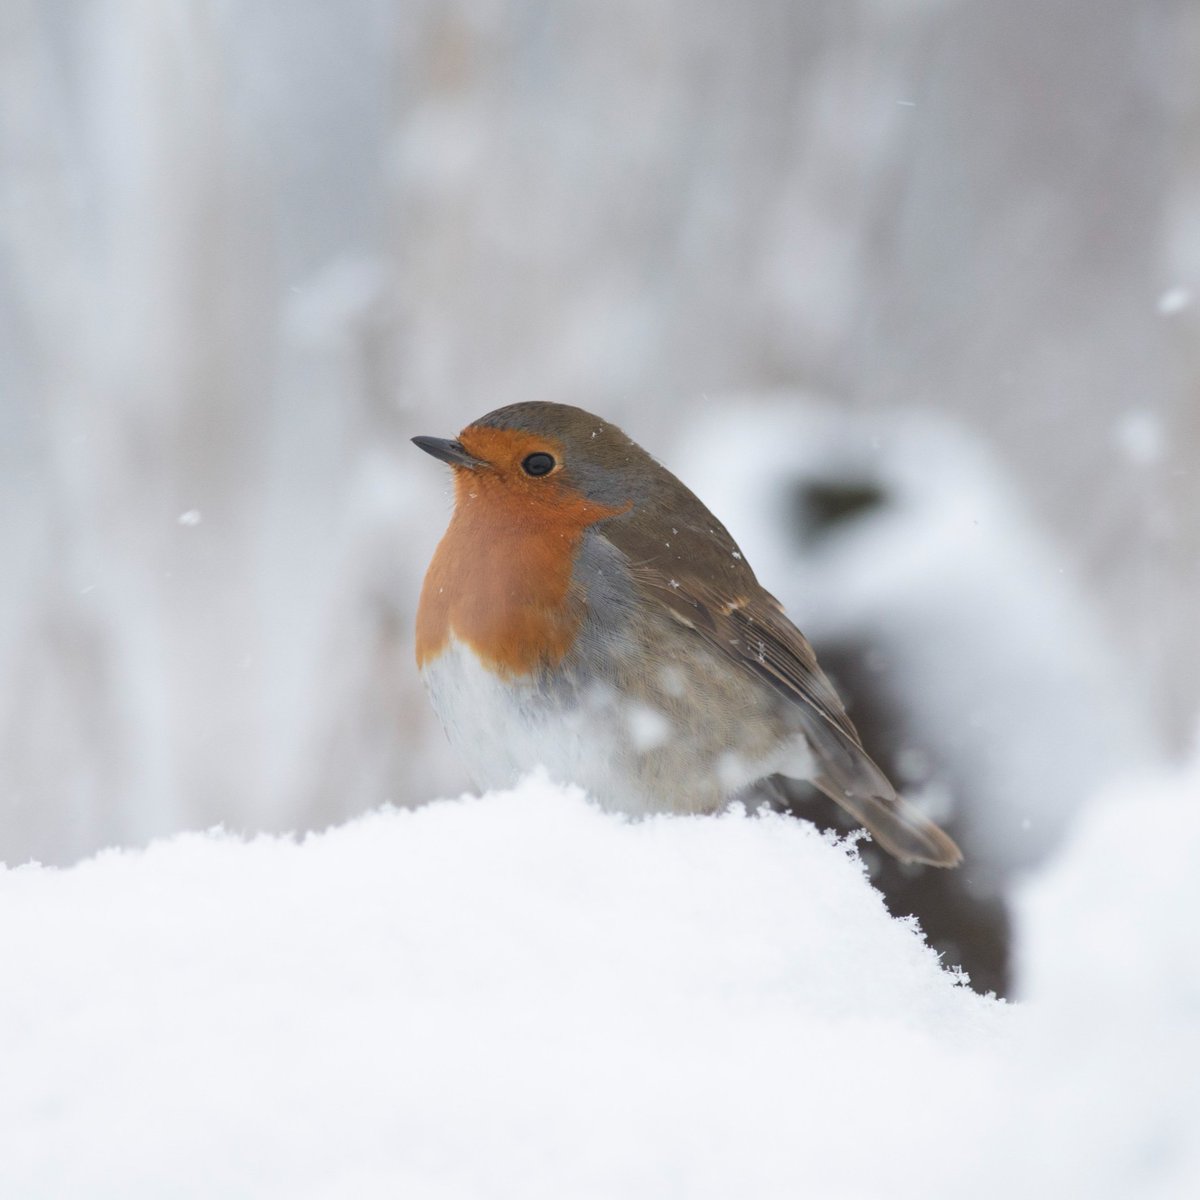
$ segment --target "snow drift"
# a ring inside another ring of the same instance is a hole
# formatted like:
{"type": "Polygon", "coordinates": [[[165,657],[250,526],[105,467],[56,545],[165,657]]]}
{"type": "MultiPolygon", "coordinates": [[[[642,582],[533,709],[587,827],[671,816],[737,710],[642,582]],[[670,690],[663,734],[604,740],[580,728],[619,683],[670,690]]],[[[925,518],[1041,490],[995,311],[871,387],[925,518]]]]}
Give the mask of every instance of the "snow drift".
{"type": "MultiPolygon", "coordinates": [[[[1079,939],[1097,874],[1110,872],[1115,828],[1095,827],[1025,905],[1031,1005],[1008,1006],[977,995],[941,968],[912,923],[890,919],[851,847],[780,816],[662,817],[631,824],[598,811],[579,794],[534,778],[510,793],[378,813],[303,841],[188,834],[135,853],[110,852],[66,871],[27,866],[0,873],[0,1195],[15,1196],[465,1197],[470,1196],[951,1196],[968,1184],[979,1194],[1011,1194],[1052,1148],[1063,1163],[1055,1182],[1066,1189],[1085,1167],[1091,1195],[1169,1195],[1146,1185],[1145,1157],[1166,1140],[1175,1150],[1156,1179],[1177,1183],[1196,1168],[1179,1140],[1198,1108],[1181,1104],[1186,1063],[1174,1062],[1173,1123],[1145,1096],[1131,1105],[1124,1070],[1143,1069],[1103,1036],[1109,1017],[1141,1014],[1175,984],[1156,945],[1131,958],[1140,908],[1196,899],[1194,876],[1174,874],[1200,842],[1196,812],[1169,788],[1172,883],[1137,861],[1112,894],[1111,946],[1146,984],[1113,990],[1079,939]],[[1129,1118],[1120,1156],[1104,1136],[1129,1118]],[[1066,1110],[1077,1102],[1090,1122],[1075,1129],[1066,1110]],[[1124,1150],[1154,1133],[1140,1157],[1124,1150]]],[[[1181,1050],[1191,999],[1155,1011],[1161,1044],[1181,1050]]]]}

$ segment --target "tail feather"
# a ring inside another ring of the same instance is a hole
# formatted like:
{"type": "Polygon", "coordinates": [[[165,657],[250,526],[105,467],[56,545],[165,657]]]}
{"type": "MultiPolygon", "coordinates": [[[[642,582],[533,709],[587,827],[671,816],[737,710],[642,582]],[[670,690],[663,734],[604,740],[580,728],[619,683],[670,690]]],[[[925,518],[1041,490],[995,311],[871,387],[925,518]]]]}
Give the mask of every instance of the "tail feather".
{"type": "Polygon", "coordinates": [[[963,861],[960,849],[948,835],[912,805],[895,794],[890,788],[887,796],[865,795],[846,792],[826,779],[816,779],[814,783],[862,824],[886,850],[900,860],[948,868],[956,867],[963,861]]]}
{"type": "Polygon", "coordinates": [[[949,836],[911,804],[899,797],[885,775],[856,740],[841,729],[814,717],[805,722],[805,733],[816,759],[817,771],[812,783],[865,826],[884,849],[902,861],[949,868],[958,866],[962,860],[961,850],[949,836]]]}

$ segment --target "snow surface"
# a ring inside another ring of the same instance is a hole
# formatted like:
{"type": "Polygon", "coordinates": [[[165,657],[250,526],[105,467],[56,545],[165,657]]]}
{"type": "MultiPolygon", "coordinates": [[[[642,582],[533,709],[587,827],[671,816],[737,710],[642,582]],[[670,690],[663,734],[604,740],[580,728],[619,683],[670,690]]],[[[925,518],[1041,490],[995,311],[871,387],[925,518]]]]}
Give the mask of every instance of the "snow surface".
{"type": "Polygon", "coordinates": [[[511,792],[374,814],[305,840],[187,834],[138,852],[108,852],[66,871],[27,866],[0,873],[0,1195],[27,1197],[253,1196],[258,1197],[680,1196],[931,1197],[956,1195],[1175,1196],[1199,1181],[1196,1029],[1200,983],[1190,924],[1199,909],[1197,777],[1131,790],[1099,804],[1067,854],[1026,893],[1020,908],[1026,1003],[1010,1006],[976,995],[942,970],[912,923],[889,918],[851,846],[821,836],[805,823],[777,816],[661,817],[633,823],[599,812],[578,793],[535,777],[511,792]]]}
{"type": "Polygon", "coordinates": [[[1037,1085],[1010,1096],[1008,1121],[987,1146],[995,1170],[1003,1170],[1010,1146],[1019,1146],[1022,1161],[1037,1168],[1040,1195],[1061,1196],[1167,1198],[1200,1196],[1200,939],[1195,928],[1200,905],[1200,761],[1184,775],[1110,786],[1085,812],[1067,854],[1023,891],[1018,909],[1019,971],[1030,1021],[1015,1075],[1037,1085]]]}

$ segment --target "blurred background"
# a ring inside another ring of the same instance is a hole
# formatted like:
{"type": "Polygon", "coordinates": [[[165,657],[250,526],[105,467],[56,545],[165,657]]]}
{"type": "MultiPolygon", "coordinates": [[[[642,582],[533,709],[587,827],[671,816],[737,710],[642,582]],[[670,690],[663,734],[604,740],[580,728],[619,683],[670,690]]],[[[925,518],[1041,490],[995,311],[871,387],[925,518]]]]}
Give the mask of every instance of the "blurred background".
{"type": "Polygon", "coordinates": [[[244,831],[317,828],[384,802],[414,804],[467,787],[421,695],[410,647],[419,579],[450,511],[447,474],[407,444],[413,433],[449,435],[489,408],[523,399],[564,400],[603,412],[684,477],[723,519],[830,666],[876,756],[964,843],[969,866],[950,877],[874,865],[894,907],[919,913],[935,940],[983,986],[1007,987],[1007,892],[1021,872],[1051,853],[1074,812],[1105,780],[1188,750],[1200,705],[1200,7],[1189,0],[751,0],[624,0],[566,5],[537,1],[7,0],[0,11],[0,860],[68,863],[101,847],[219,823],[244,831]]]}

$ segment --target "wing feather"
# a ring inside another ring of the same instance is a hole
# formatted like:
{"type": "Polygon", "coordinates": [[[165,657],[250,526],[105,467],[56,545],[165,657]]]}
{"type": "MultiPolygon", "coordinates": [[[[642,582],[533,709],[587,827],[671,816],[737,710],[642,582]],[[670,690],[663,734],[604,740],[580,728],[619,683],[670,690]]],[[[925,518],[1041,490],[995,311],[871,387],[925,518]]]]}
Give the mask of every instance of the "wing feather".
{"type": "Polygon", "coordinates": [[[820,668],[811,645],[787,617],[778,601],[761,587],[729,533],[679,481],[664,472],[656,505],[641,505],[601,526],[602,535],[624,556],[635,591],[646,601],[658,604],[734,667],[763,679],[788,704],[815,757],[817,772],[812,782],[870,829],[881,845],[902,860],[952,867],[962,860],[958,848],[946,834],[898,795],[879,767],[869,758],[834,688],[820,668]],[[665,527],[656,513],[690,514],[665,527]]]}

